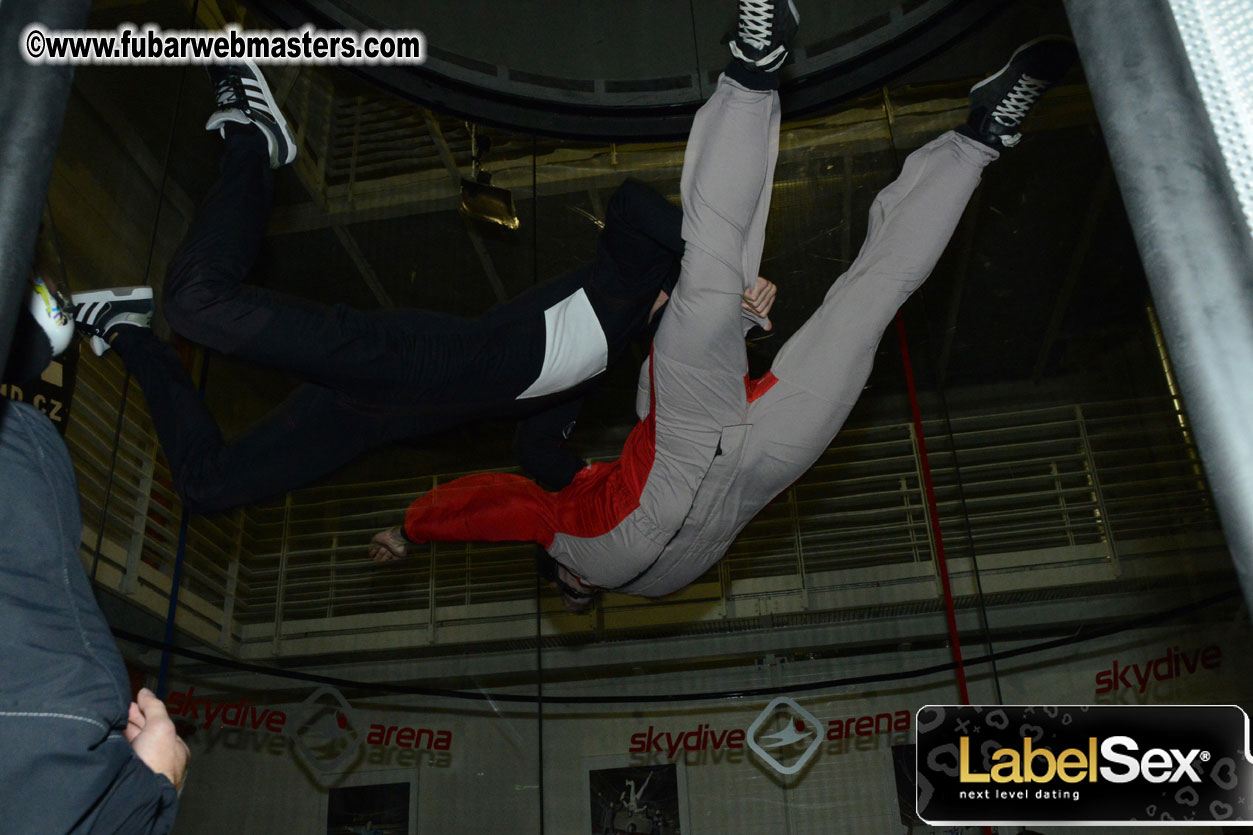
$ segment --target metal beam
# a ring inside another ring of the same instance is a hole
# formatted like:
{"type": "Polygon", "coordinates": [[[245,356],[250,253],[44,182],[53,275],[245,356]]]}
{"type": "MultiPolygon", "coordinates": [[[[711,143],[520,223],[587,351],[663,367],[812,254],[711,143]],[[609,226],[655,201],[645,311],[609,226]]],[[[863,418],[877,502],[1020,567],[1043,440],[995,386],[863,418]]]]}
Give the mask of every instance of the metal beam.
{"type": "Polygon", "coordinates": [[[1066,0],[1065,7],[1077,42],[1114,169],[1156,305],[1246,600],[1253,606],[1253,435],[1249,431],[1249,417],[1253,412],[1253,236],[1238,201],[1213,125],[1223,114],[1210,115],[1170,4],[1164,0],[1066,0]]]}
{"type": "MultiPolygon", "coordinates": [[[[944,633],[943,613],[921,610],[905,615],[879,616],[868,610],[858,610],[849,617],[785,627],[739,628],[732,632],[713,631],[662,638],[652,636],[566,646],[544,646],[545,669],[558,679],[573,674],[586,681],[611,679],[639,666],[676,671],[697,661],[713,661],[722,672],[751,669],[751,659],[770,652],[798,656],[830,652],[833,647],[889,653],[896,657],[907,648],[933,642],[944,633]]],[[[419,683],[425,686],[467,687],[465,678],[497,682],[534,675],[534,648],[489,652],[465,651],[434,656],[409,648],[359,653],[354,661],[351,652],[335,659],[308,655],[291,666],[303,672],[373,682],[419,683]]],[[[1069,597],[993,605],[997,630],[1011,641],[1014,633],[1073,635],[1081,625],[1099,625],[1178,605],[1181,597],[1169,587],[1115,589],[1104,587],[1069,597]]],[[[186,660],[180,664],[180,671],[188,677],[212,679],[217,686],[269,691],[285,686],[272,676],[186,660]]],[[[969,607],[958,612],[958,625],[963,634],[977,634],[981,629],[976,609],[969,607]]],[[[238,658],[263,663],[264,656],[244,650],[238,658]]],[[[650,692],[646,684],[633,692],[650,692]]]]}
{"type": "Polygon", "coordinates": [[[28,65],[17,48],[24,28],[37,21],[50,29],[83,29],[90,3],[85,0],[68,0],[56,4],[33,0],[5,0],[0,20],[0,67],[0,255],[0,368],[5,367],[19,307],[26,295],[38,224],[43,208],[72,79],[72,66],[28,65]]]}

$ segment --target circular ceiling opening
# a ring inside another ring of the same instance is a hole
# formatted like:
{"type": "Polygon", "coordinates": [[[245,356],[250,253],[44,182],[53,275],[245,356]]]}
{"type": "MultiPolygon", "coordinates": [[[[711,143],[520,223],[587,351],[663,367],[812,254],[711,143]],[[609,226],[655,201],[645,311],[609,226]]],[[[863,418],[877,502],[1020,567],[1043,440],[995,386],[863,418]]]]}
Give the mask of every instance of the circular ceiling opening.
{"type": "MultiPolygon", "coordinates": [[[[436,110],[510,128],[576,138],[621,140],[685,136],[694,112],[710,93],[728,56],[721,38],[734,27],[734,6],[727,0],[616,0],[612,2],[572,3],[567,0],[531,0],[525,4],[483,0],[412,4],[399,0],[280,0],[265,7],[280,26],[295,27],[311,22],[328,29],[418,29],[426,35],[429,58],[422,67],[358,67],[374,83],[436,110]]],[[[829,106],[877,85],[955,39],[996,9],[995,0],[831,0],[802,6],[802,27],[783,75],[785,116],[797,116],[829,106]]]]}

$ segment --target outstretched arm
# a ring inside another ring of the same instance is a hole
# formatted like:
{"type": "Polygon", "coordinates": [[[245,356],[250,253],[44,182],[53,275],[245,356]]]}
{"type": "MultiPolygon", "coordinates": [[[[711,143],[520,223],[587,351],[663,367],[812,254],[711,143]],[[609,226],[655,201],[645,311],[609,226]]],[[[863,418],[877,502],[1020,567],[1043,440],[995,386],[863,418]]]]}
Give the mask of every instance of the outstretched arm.
{"type": "Polygon", "coordinates": [[[551,546],[555,530],[555,514],[552,496],[530,480],[514,474],[502,473],[482,473],[461,478],[436,487],[414,501],[408,509],[403,526],[388,529],[375,535],[367,551],[376,562],[388,562],[410,554],[414,545],[437,541],[454,542],[535,542],[545,547],[551,546]]]}
{"type": "Polygon", "coordinates": [[[368,556],[374,561],[380,563],[396,561],[410,554],[412,545],[416,545],[405,537],[402,526],[395,526],[379,532],[373,536],[367,551],[368,556]]]}

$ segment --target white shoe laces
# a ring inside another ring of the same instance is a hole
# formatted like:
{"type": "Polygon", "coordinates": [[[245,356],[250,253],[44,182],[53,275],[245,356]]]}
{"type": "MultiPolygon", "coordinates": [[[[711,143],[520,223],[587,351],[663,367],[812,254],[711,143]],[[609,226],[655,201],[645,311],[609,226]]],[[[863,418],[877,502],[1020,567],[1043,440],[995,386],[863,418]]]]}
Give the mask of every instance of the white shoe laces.
{"type": "Polygon", "coordinates": [[[218,110],[233,108],[246,113],[255,113],[272,118],[272,113],[266,103],[257,90],[257,83],[249,77],[237,76],[228,76],[219,80],[216,85],[217,105],[218,110]],[[254,87],[249,87],[250,82],[254,87]]]}
{"type": "Polygon", "coordinates": [[[770,0],[740,0],[740,9],[738,31],[740,39],[759,49],[764,49],[770,42],[775,3],[770,0]]]}
{"type": "MultiPolygon", "coordinates": [[[[235,89],[234,79],[230,77],[224,77],[217,82],[216,89],[217,103],[218,107],[233,106],[241,106],[240,98],[235,89]]],[[[241,104],[246,107],[246,101],[241,104]]]]}
{"type": "Polygon", "coordinates": [[[1021,123],[1034,103],[1048,87],[1048,82],[1023,74],[1006,97],[997,105],[992,114],[992,119],[1002,126],[1013,128],[1021,123]]]}

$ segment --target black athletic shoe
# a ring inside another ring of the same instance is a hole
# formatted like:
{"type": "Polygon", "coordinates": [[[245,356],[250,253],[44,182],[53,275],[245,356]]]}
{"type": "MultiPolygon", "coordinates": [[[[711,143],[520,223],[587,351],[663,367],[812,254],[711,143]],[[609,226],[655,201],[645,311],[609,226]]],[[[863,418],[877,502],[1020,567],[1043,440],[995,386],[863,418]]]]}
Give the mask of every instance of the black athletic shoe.
{"type": "Polygon", "coordinates": [[[291,163],[297,155],[296,143],[264,77],[255,63],[246,60],[241,64],[211,65],[207,67],[217,98],[217,105],[206,124],[206,130],[218,130],[225,138],[225,124],[232,123],[256,125],[266,136],[269,148],[271,167],[276,169],[291,163]]]}
{"type": "Polygon", "coordinates": [[[792,0],[739,0],[739,15],[736,33],[729,41],[729,47],[733,56],[752,69],[768,72],[776,71],[785,61],[788,53],[787,46],[799,27],[799,14],[792,0]]]}
{"type": "Polygon", "coordinates": [[[99,357],[109,350],[108,334],[118,327],[150,327],[155,310],[152,288],[144,286],[115,288],[72,295],[75,308],[75,326],[78,331],[89,337],[92,350],[99,357]]]}
{"type": "Polygon", "coordinates": [[[1044,36],[1022,45],[1013,54],[1005,66],[988,78],[973,86],[969,93],[970,112],[967,122],[958,131],[998,150],[1015,146],[1021,138],[1020,126],[1033,106],[1045,92],[1065,74],[1078,56],[1073,42],[1063,36],[1044,36]]]}

